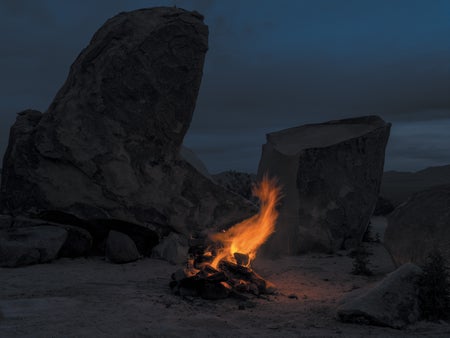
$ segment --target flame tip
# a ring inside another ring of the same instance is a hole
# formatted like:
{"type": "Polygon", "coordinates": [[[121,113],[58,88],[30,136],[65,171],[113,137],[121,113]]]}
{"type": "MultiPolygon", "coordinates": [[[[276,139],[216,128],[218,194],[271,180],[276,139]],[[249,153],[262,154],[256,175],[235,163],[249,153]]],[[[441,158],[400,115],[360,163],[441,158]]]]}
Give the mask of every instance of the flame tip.
{"type": "Polygon", "coordinates": [[[275,230],[275,225],[278,217],[278,213],[276,207],[281,197],[281,188],[276,177],[269,177],[268,173],[265,173],[260,182],[253,185],[252,190],[253,194],[260,199],[261,204],[259,213],[233,226],[226,231],[214,234],[210,238],[214,241],[220,241],[223,247],[219,249],[217,254],[211,265],[216,268],[220,261],[224,259],[236,263],[235,253],[241,253],[249,256],[248,262],[245,266],[249,267],[252,260],[256,257],[256,253],[260,246],[265,243],[268,238],[275,230]]]}

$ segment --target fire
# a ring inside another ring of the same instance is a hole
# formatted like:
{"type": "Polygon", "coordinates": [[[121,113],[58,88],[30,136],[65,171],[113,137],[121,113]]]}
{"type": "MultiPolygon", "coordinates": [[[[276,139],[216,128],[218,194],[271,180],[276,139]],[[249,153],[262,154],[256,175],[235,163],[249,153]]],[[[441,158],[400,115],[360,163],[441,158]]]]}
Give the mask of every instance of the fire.
{"type": "Polygon", "coordinates": [[[253,195],[258,197],[261,203],[259,213],[233,226],[224,232],[211,235],[210,239],[221,244],[221,248],[216,250],[216,255],[211,265],[216,269],[220,261],[227,260],[237,264],[236,257],[242,256],[249,259],[240,262],[241,265],[249,266],[251,261],[256,257],[256,253],[258,249],[269,237],[275,230],[275,226],[278,216],[278,212],[276,208],[281,196],[281,189],[277,184],[276,179],[272,179],[265,175],[260,183],[253,187],[253,195]]]}

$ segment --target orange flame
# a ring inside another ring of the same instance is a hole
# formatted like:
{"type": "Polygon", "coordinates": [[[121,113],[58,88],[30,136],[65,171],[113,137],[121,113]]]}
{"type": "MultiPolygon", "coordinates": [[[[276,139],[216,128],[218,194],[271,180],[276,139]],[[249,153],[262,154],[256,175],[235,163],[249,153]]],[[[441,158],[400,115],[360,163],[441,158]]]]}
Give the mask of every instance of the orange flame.
{"type": "Polygon", "coordinates": [[[233,226],[226,231],[221,233],[217,233],[210,236],[213,241],[220,242],[223,246],[218,251],[216,256],[211,265],[216,268],[220,261],[224,259],[236,263],[234,255],[236,253],[248,255],[249,259],[246,266],[249,266],[251,261],[256,257],[256,253],[258,249],[269,237],[275,230],[275,226],[278,216],[278,212],[276,209],[277,204],[281,196],[281,189],[277,184],[276,179],[270,179],[266,174],[260,183],[253,187],[253,195],[260,199],[261,204],[259,213],[233,226]]]}

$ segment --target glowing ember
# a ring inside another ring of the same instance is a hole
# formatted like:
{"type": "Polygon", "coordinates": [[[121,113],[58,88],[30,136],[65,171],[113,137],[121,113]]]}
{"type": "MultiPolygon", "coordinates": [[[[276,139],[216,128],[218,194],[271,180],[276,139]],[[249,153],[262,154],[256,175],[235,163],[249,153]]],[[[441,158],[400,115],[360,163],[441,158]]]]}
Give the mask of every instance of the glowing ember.
{"type": "Polygon", "coordinates": [[[269,237],[275,230],[275,225],[278,217],[278,213],[276,209],[277,204],[281,196],[281,190],[275,179],[270,179],[266,174],[260,184],[253,186],[253,195],[257,196],[261,201],[260,210],[258,214],[235,225],[224,232],[211,235],[210,240],[221,243],[221,248],[216,249],[216,255],[211,265],[216,269],[221,260],[225,260],[245,266],[249,266],[251,262],[255,257],[258,249],[269,237]],[[238,258],[239,262],[235,259],[238,258]]]}

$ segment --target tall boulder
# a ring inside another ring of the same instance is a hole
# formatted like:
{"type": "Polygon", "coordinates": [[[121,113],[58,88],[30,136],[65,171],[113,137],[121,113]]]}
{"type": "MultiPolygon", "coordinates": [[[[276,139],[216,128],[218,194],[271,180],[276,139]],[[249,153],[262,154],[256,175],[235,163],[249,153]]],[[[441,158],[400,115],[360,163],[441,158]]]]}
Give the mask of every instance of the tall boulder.
{"type": "Polygon", "coordinates": [[[383,172],[385,149],[390,132],[390,125],[377,116],[361,117],[300,126],[268,134],[267,142],[263,147],[258,170],[258,178],[266,174],[277,177],[283,188],[283,197],[280,208],[280,213],[275,232],[265,247],[266,254],[276,253],[295,254],[311,251],[331,252],[344,248],[352,247],[360,242],[369,222],[377,201],[383,172]]]}
{"type": "Polygon", "coordinates": [[[390,253],[395,263],[399,265],[409,262],[413,262],[419,265],[423,265],[426,261],[429,254],[437,248],[447,260],[450,261],[450,184],[433,187],[413,194],[408,200],[396,208],[388,217],[388,224],[385,232],[384,241],[386,247],[390,253]]]}
{"type": "Polygon", "coordinates": [[[1,189],[2,207],[14,215],[21,214],[31,215],[47,211],[62,211],[83,219],[117,219],[152,226],[166,233],[172,228],[182,235],[215,226],[227,226],[253,214],[254,206],[247,201],[215,184],[180,157],[180,148],[191,121],[200,85],[205,54],[208,47],[208,29],[199,13],[171,7],[160,7],[122,13],[108,20],[94,35],[90,43],[80,54],[72,65],[66,81],[45,113],[31,110],[20,113],[11,130],[9,142],[3,165],[1,189]]]}

